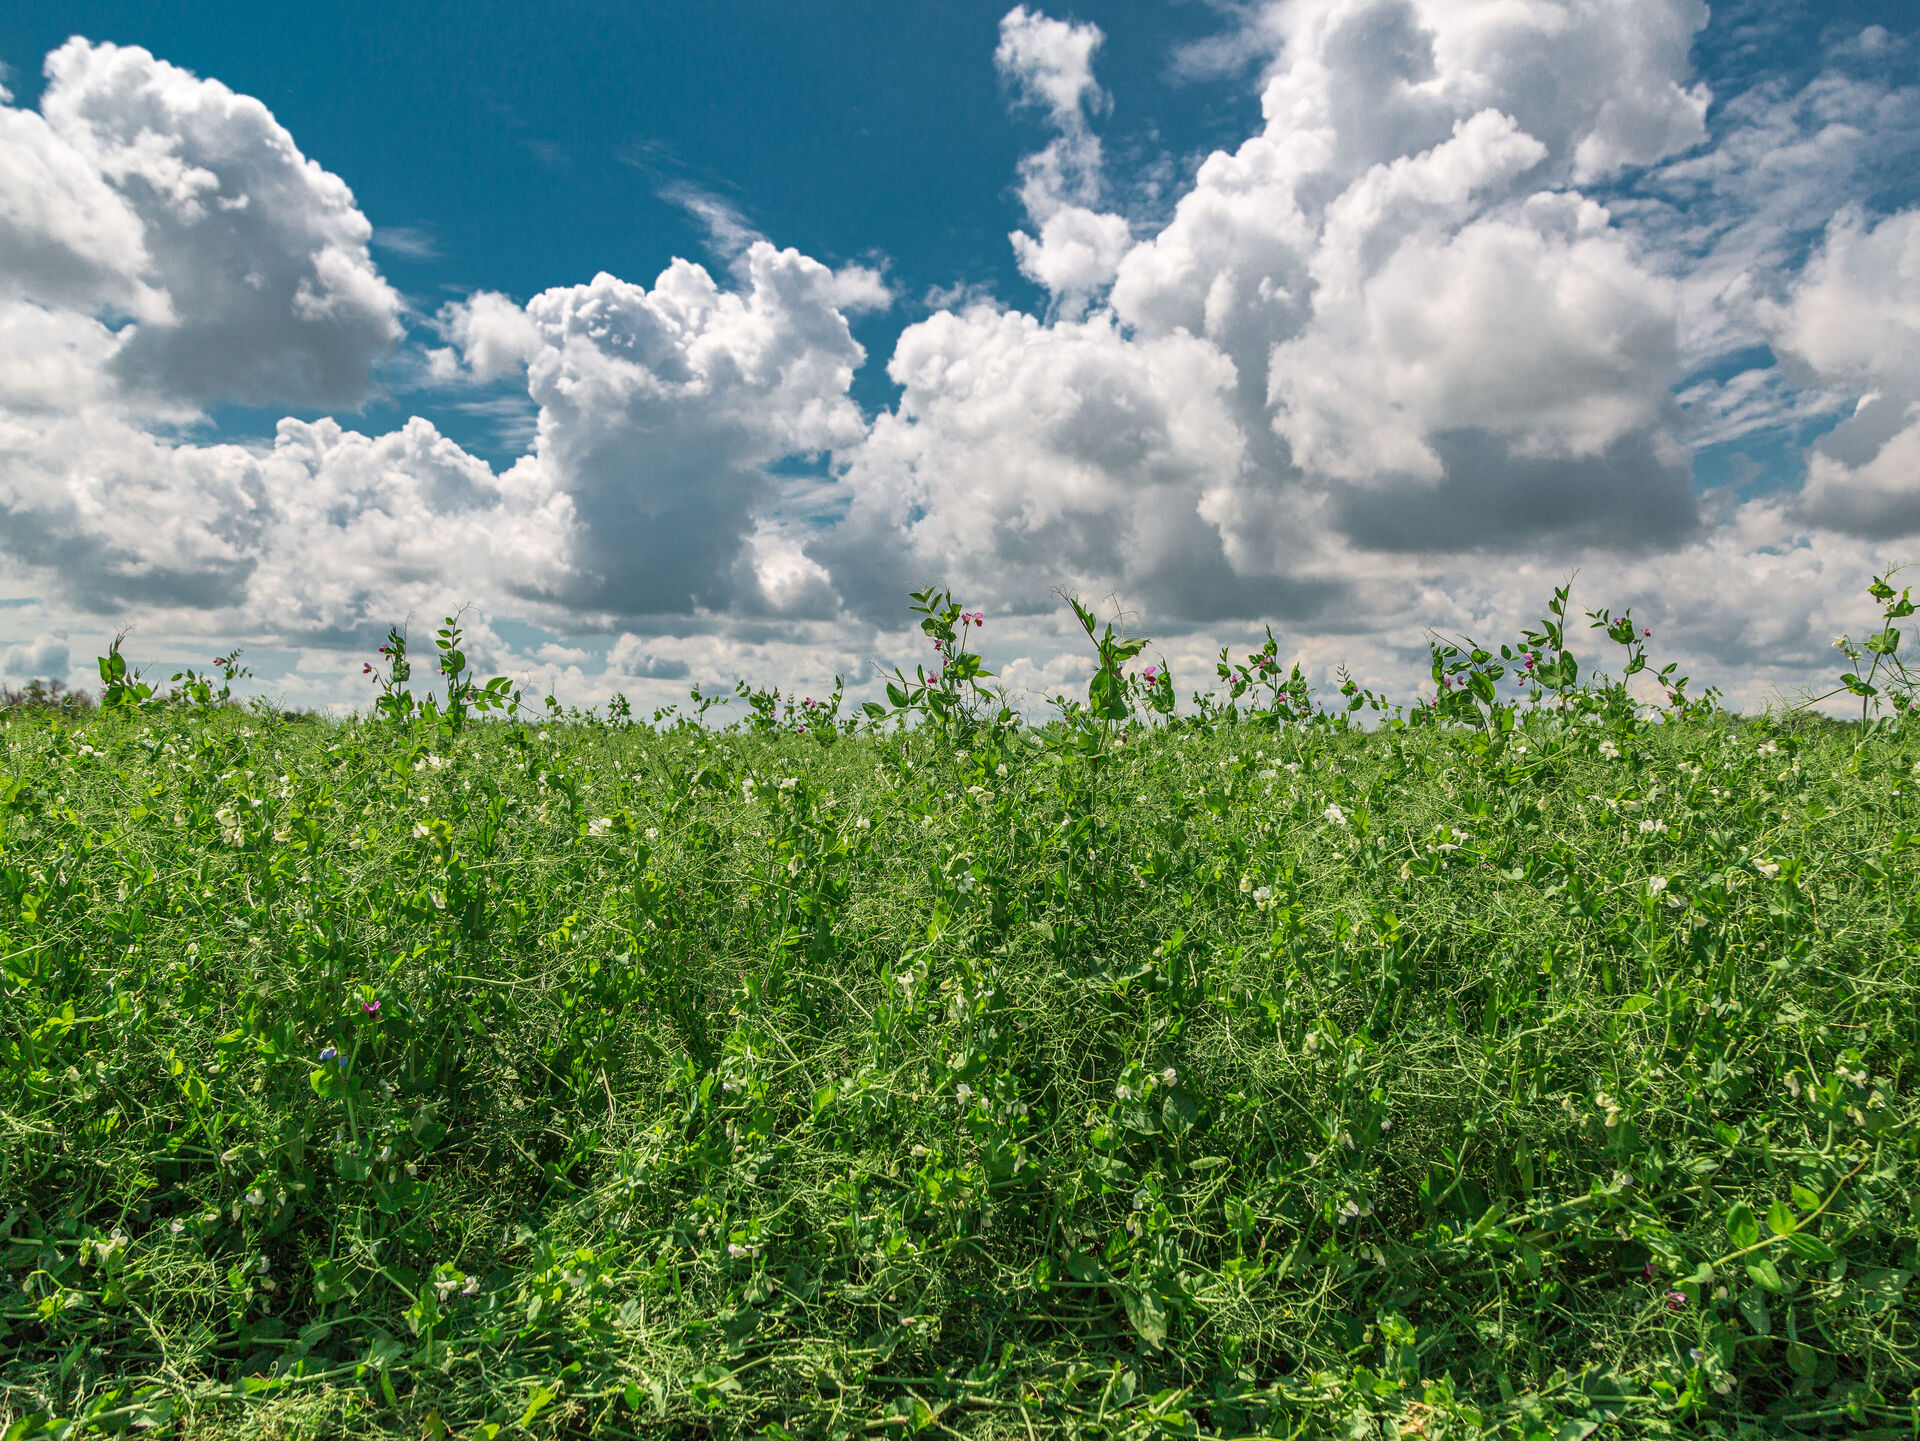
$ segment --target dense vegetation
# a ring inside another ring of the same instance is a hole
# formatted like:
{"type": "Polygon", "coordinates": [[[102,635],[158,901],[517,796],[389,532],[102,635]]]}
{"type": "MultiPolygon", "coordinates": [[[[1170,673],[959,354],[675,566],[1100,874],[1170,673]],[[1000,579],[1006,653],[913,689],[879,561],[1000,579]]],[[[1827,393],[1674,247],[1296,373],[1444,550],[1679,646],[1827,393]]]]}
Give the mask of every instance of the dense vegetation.
{"type": "MultiPolygon", "coordinates": [[[[403,636],[390,637],[375,715],[333,722],[238,709],[196,676],[163,697],[109,656],[98,713],[43,707],[0,727],[0,1420],[10,1441],[147,1427],[185,1435],[1205,1435],[1474,1436],[1914,1434],[1920,1426],[1916,1101],[1920,740],[1901,712],[1866,725],[1725,715],[1667,672],[1658,714],[1571,661],[1561,605],[1516,649],[1437,648],[1440,703],[1350,726],[1357,687],[1324,710],[1263,651],[1222,669],[1222,692],[1182,716],[1139,643],[1085,620],[1098,662],[1088,694],[1043,727],[984,703],[968,615],[932,592],[916,598],[942,669],[897,674],[878,719],[747,690],[744,728],[560,714],[521,724],[509,691],[470,683],[453,626],[440,635],[441,701],[412,698],[403,636]]],[[[1597,616],[1633,670],[1652,676],[1630,617],[1597,616]]]]}

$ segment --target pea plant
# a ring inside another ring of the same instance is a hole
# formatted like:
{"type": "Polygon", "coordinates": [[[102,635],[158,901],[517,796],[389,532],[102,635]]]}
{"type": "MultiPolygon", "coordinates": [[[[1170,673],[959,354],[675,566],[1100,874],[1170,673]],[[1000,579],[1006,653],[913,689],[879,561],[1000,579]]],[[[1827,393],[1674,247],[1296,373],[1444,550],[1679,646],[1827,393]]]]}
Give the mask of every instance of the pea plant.
{"type": "Polygon", "coordinates": [[[1895,592],[1885,576],[1873,576],[1868,593],[1882,607],[1881,628],[1856,642],[1847,634],[1836,637],[1832,645],[1842,653],[1852,668],[1840,677],[1840,686],[1805,703],[1814,704],[1844,692],[1860,698],[1863,724],[1877,710],[1888,706],[1896,717],[1904,718],[1911,710],[1920,687],[1920,676],[1908,668],[1897,654],[1902,632],[1892,622],[1914,615],[1916,604],[1910,599],[1911,587],[1895,592]]]}
{"type": "Polygon", "coordinates": [[[1149,640],[1069,596],[1091,678],[1035,721],[992,702],[978,650],[984,619],[935,586],[912,596],[926,655],[859,714],[748,684],[653,712],[526,705],[507,680],[476,681],[459,616],[436,631],[428,679],[396,625],[379,650],[366,712],[302,723],[236,699],[238,654],[162,693],[110,646],[98,707],[12,707],[0,717],[0,1427],[7,1441],[113,1436],[481,1438],[687,1435],[771,1438],[1913,1436],[1920,1403],[1920,1035],[1920,745],[1897,652],[1907,595],[1875,577],[1880,629],[1848,655],[1861,718],[1731,713],[1648,657],[1654,639],[1629,611],[1572,612],[1566,587],[1504,647],[1434,636],[1431,695],[1398,706],[1346,675],[1322,698],[1267,633],[1184,711],[1149,640]]]}

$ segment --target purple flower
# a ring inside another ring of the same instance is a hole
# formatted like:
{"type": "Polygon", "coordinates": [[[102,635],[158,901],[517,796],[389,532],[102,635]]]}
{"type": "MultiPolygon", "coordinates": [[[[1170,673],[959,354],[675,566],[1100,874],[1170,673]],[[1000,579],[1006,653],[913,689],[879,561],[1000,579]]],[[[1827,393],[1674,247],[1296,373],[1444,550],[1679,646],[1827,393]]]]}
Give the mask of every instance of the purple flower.
{"type": "Polygon", "coordinates": [[[1653,1264],[1650,1260],[1643,1265],[1642,1277],[1643,1275],[1643,1280],[1650,1281],[1654,1279],[1655,1272],[1653,1264]]]}
{"type": "Polygon", "coordinates": [[[1144,679],[1147,685],[1151,686],[1156,683],[1159,672],[1157,667],[1153,666],[1147,666],[1144,672],[1144,679]]]}
{"type": "Polygon", "coordinates": [[[1652,632],[1650,627],[1642,628],[1642,636],[1651,636],[1652,632]]]}
{"type": "Polygon", "coordinates": [[[1685,1308],[1688,1302],[1688,1298],[1684,1293],[1677,1290],[1669,1290],[1666,1296],[1666,1303],[1669,1309],[1676,1312],[1685,1308]]]}
{"type": "Polygon", "coordinates": [[[318,1058],[319,1062],[324,1063],[339,1060],[339,1053],[337,1047],[329,1046],[320,1051],[318,1058]]]}
{"type": "Polygon", "coordinates": [[[381,1003],[378,999],[371,1001],[363,1002],[362,1007],[364,1013],[370,1016],[377,1016],[381,1009],[381,1003]]]}

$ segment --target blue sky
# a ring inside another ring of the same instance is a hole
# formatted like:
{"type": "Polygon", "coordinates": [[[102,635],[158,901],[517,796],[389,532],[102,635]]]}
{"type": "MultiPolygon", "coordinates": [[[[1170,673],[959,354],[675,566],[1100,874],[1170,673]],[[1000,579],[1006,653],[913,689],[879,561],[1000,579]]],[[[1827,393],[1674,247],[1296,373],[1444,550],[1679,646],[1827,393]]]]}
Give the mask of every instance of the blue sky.
{"type": "Polygon", "coordinates": [[[390,619],[471,601],[489,660],[581,699],[748,673],[802,685],[889,651],[905,584],[944,578],[1002,612],[999,664],[1035,694],[1075,673],[1052,589],[1113,596],[1157,631],[1177,665],[1271,621],[1323,673],[1343,660],[1404,690],[1423,626],[1508,626],[1572,570],[1668,620],[1684,653],[1745,663],[1748,701],[1814,676],[1871,568],[1905,558],[1920,512],[1904,458],[1918,453],[1915,19],[1910,5],[1524,0],[1501,26],[1457,0],[1293,0],[1145,5],[343,5],[312,9],[24,2],[0,16],[17,167],[0,167],[0,297],[19,376],[1,382],[0,671],[79,670],[94,636],[131,621],[159,658],[217,641],[247,644],[294,699],[351,703],[359,648],[390,619]]]}

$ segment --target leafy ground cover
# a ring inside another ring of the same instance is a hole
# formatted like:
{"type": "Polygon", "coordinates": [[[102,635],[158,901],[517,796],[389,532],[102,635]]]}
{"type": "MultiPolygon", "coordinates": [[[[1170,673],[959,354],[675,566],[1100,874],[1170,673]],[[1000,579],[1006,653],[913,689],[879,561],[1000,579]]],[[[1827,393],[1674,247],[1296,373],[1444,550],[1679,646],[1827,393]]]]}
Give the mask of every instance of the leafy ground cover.
{"type": "MultiPolygon", "coordinates": [[[[0,728],[0,1420],[10,1441],[120,1431],[205,1436],[887,1435],[1683,1436],[1917,1433],[1916,978],[1920,739],[1899,717],[1864,725],[1724,715],[1668,673],[1659,715],[1572,664],[1559,607],[1519,649],[1436,648],[1442,703],[1349,726],[1356,687],[1326,711],[1264,651],[1222,668],[1223,695],[1175,716],[1169,677],[1083,611],[1099,663],[1089,694],[1043,726],[982,704],[969,616],[933,591],[916,598],[941,671],[898,672],[878,722],[749,690],[744,728],[557,714],[538,727],[478,713],[511,697],[463,682],[456,627],[441,635],[442,704],[413,702],[397,633],[375,716],[330,722],[235,709],[195,677],[167,703],[109,656],[101,712],[41,708],[0,728]]],[[[1632,669],[1650,671],[1630,619],[1600,615],[1632,669]]]]}

